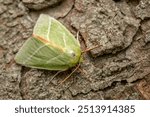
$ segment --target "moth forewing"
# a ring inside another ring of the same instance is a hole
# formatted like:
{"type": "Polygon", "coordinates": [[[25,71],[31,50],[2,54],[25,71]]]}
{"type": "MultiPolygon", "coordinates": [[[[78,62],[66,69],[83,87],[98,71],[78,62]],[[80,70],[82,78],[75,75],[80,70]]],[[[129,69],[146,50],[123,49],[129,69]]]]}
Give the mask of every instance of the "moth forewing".
{"type": "Polygon", "coordinates": [[[61,70],[63,71],[68,69],[76,65],[80,62],[81,58],[81,50],[79,42],[74,37],[60,22],[53,18],[47,15],[41,14],[38,19],[35,25],[33,32],[33,36],[27,40],[17,54],[15,58],[16,62],[23,65],[28,67],[41,69],[54,70],[61,70]]]}

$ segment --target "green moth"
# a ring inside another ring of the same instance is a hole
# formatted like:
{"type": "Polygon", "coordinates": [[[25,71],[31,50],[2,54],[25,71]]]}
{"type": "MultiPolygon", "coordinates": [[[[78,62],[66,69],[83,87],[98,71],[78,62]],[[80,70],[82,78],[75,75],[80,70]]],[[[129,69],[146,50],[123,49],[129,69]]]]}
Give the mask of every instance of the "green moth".
{"type": "Polygon", "coordinates": [[[20,64],[27,67],[42,69],[51,70],[59,70],[64,71],[70,68],[75,66],[79,63],[80,63],[82,59],[81,54],[81,50],[79,41],[75,39],[75,38],[60,22],[53,18],[47,15],[43,14],[41,14],[38,19],[33,30],[33,34],[32,37],[27,40],[21,48],[15,57],[15,61],[20,64]]]}

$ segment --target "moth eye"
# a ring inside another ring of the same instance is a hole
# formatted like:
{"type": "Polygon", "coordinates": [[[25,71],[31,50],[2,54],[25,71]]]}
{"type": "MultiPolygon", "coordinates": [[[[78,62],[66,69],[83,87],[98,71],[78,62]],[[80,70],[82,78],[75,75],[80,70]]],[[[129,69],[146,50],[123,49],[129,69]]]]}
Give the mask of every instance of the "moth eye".
{"type": "Polygon", "coordinates": [[[76,56],[74,52],[72,52],[71,55],[73,57],[75,57],[76,56]]]}
{"type": "Polygon", "coordinates": [[[75,57],[76,55],[74,51],[73,50],[69,50],[69,53],[71,57],[75,57]]]}

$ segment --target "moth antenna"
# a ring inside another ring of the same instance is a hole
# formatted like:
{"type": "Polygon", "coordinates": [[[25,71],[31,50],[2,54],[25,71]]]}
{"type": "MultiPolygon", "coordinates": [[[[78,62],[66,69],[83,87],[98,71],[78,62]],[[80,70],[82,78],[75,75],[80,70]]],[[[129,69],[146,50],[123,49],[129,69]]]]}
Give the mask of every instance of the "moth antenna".
{"type": "Polygon", "coordinates": [[[97,45],[91,48],[88,48],[82,51],[82,53],[84,53],[94,49],[99,47],[101,45],[97,45]]]}
{"type": "Polygon", "coordinates": [[[78,64],[78,66],[68,75],[65,79],[60,82],[58,86],[64,83],[76,70],[77,72],[78,67],[79,69],[80,64],[78,64]]]}

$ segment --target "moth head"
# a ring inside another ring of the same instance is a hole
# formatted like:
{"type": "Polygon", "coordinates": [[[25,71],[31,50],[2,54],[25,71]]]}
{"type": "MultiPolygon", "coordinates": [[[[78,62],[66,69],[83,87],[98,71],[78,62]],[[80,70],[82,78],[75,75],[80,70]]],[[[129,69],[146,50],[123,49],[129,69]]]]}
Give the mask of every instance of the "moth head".
{"type": "Polygon", "coordinates": [[[81,51],[80,48],[66,48],[66,51],[65,52],[68,56],[70,60],[68,62],[70,63],[70,67],[74,67],[72,66],[78,65],[76,64],[80,62],[81,55],[81,51]]]}

